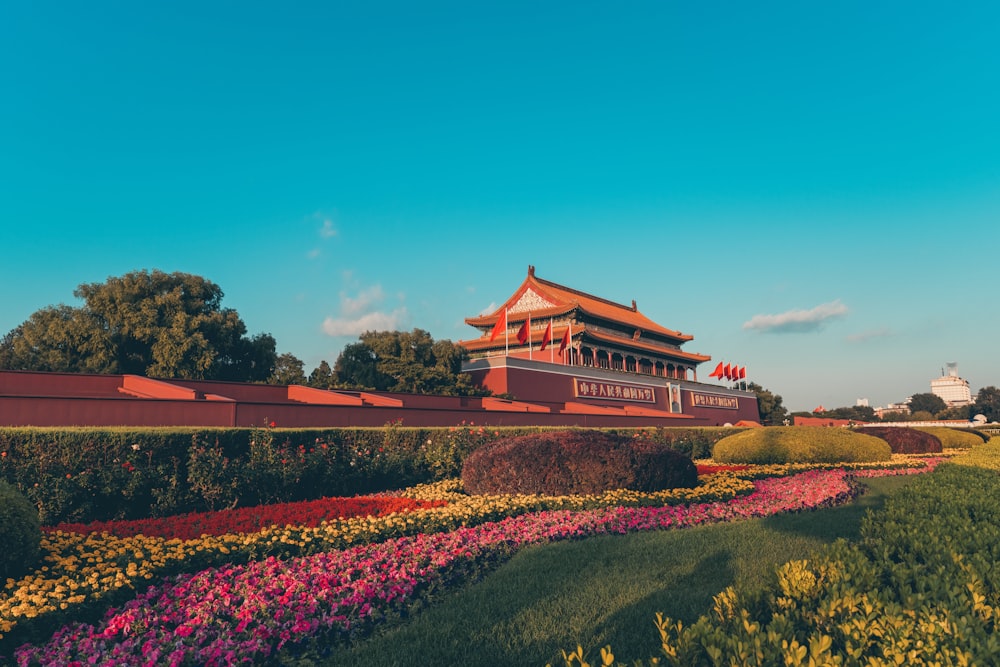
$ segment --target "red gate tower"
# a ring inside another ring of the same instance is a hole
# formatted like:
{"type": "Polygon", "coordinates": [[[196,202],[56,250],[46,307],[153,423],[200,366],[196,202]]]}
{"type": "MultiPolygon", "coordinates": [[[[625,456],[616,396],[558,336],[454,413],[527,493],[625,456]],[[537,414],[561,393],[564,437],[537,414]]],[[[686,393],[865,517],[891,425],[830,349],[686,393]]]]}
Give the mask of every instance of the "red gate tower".
{"type": "Polygon", "coordinates": [[[628,306],[537,277],[533,266],[528,266],[528,274],[519,287],[492,313],[464,320],[481,332],[479,338],[458,342],[469,351],[471,359],[464,368],[475,382],[497,393],[521,401],[567,404],[565,408],[577,410],[582,408],[653,412],[682,419],[696,417],[696,422],[718,424],[758,419],[756,398],[753,393],[698,383],[697,366],[710,360],[710,356],[681,349],[694,336],[661,326],[640,312],[634,300],[628,306]]]}

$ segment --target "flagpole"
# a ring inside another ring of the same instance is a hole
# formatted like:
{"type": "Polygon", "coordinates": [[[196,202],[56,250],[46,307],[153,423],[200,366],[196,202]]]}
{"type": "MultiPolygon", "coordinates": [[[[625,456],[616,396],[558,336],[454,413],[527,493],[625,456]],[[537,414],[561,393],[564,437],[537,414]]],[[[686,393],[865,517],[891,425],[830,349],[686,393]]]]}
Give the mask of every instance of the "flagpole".
{"type": "MultiPolygon", "coordinates": [[[[554,363],[554,345],[553,347],[549,341],[550,349],[550,363],[554,363]]],[[[552,328],[552,319],[550,316],[550,321],[549,323],[548,330],[551,334],[552,328]]]]}
{"type": "Polygon", "coordinates": [[[529,360],[533,359],[532,358],[532,342],[531,321],[530,310],[527,317],[527,327],[526,332],[529,345],[529,360]]]}
{"type": "Polygon", "coordinates": [[[504,315],[504,320],[505,328],[504,326],[505,338],[505,357],[509,356],[509,327],[508,310],[509,309],[505,308],[504,315]]]}

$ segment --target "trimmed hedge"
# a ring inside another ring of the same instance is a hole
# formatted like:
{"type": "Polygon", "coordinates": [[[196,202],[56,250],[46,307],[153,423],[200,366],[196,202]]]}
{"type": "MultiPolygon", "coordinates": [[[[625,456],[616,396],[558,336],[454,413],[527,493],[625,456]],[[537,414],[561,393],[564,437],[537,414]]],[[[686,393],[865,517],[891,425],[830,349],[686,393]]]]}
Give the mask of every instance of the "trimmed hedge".
{"type": "MultiPolygon", "coordinates": [[[[499,438],[561,429],[534,427],[484,427],[465,423],[449,428],[410,428],[392,422],[384,427],[325,429],[238,428],[0,428],[0,480],[6,480],[25,494],[37,509],[43,524],[144,518],[278,502],[313,499],[324,496],[364,494],[459,476],[466,457],[478,448],[499,438]]],[[[603,432],[631,437],[638,432],[646,440],[667,446],[693,458],[708,458],[715,442],[735,431],[731,428],[648,428],[640,429],[608,429],[603,432]]]]}
{"type": "Polygon", "coordinates": [[[880,438],[889,443],[893,453],[906,454],[938,453],[942,451],[942,441],[934,435],[924,430],[906,427],[865,427],[859,432],[880,438]]]}
{"type": "Polygon", "coordinates": [[[881,439],[844,428],[789,426],[755,428],[724,438],[715,445],[712,454],[714,460],[724,463],[779,464],[786,463],[823,463],[883,461],[891,459],[892,452],[888,443],[881,439]]]}
{"type": "Polygon", "coordinates": [[[42,537],[41,526],[37,512],[25,496],[9,484],[0,480],[0,543],[4,544],[0,552],[0,583],[8,578],[17,579],[35,567],[40,557],[40,546],[42,537]]]}
{"type": "Polygon", "coordinates": [[[534,494],[555,495],[594,494],[613,489],[626,489],[647,492],[679,487],[694,488],[697,484],[697,472],[693,461],[682,453],[644,439],[590,430],[564,430],[532,434],[501,440],[473,452],[466,461],[461,475],[465,492],[475,495],[490,494],[534,494]]]}
{"type": "Polygon", "coordinates": [[[948,427],[917,427],[917,430],[930,434],[938,438],[945,449],[968,449],[983,444],[988,438],[984,439],[984,434],[979,433],[968,429],[960,429],[948,427]]]}

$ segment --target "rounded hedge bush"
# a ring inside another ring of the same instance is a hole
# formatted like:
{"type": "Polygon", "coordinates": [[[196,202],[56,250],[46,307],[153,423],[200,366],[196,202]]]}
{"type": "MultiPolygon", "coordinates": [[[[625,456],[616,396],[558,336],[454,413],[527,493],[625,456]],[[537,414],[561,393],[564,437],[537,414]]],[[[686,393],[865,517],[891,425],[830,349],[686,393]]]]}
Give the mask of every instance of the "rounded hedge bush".
{"type": "Polygon", "coordinates": [[[17,578],[26,573],[38,563],[42,536],[38,512],[28,499],[14,487],[0,480],[0,541],[4,547],[0,551],[0,583],[7,578],[17,578]]]}
{"type": "Polygon", "coordinates": [[[462,479],[466,492],[474,495],[491,494],[529,494],[562,495],[599,493],[615,489],[627,489],[646,492],[681,487],[694,488],[697,484],[697,470],[692,460],[666,445],[651,442],[640,437],[627,437],[594,430],[563,430],[537,433],[499,440],[471,453],[463,464],[462,479]]]}
{"type": "Polygon", "coordinates": [[[789,426],[750,429],[720,440],[713,449],[713,460],[723,463],[738,463],[761,464],[865,462],[889,460],[892,454],[889,444],[882,439],[844,428],[826,427],[789,426]]]}
{"type": "Polygon", "coordinates": [[[906,454],[938,453],[942,451],[942,442],[939,438],[923,429],[887,426],[881,427],[863,427],[862,433],[883,439],[889,444],[893,453],[906,454]]]}
{"type": "Polygon", "coordinates": [[[965,429],[959,429],[947,427],[919,427],[917,430],[930,434],[938,438],[945,449],[968,449],[983,444],[984,441],[981,434],[965,429]]]}

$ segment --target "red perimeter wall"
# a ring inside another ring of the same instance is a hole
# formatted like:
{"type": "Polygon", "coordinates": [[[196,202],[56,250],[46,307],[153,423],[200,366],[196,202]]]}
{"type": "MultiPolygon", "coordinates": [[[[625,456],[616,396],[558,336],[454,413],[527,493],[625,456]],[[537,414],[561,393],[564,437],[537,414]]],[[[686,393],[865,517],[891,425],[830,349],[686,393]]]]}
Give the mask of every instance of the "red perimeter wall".
{"type": "MultiPolygon", "coordinates": [[[[512,393],[516,400],[510,401],[487,397],[458,397],[320,390],[304,387],[182,380],[154,380],[128,375],[93,375],[0,371],[0,426],[260,426],[274,421],[279,427],[322,427],[379,426],[401,419],[404,426],[452,426],[466,421],[482,425],[616,427],[671,426],[716,426],[744,419],[758,420],[756,398],[743,392],[736,393],[739,409],[709,409],[690,406],[691,392],[726,393],[724,388],[682,381],[683,414],[671,414],[667,408],[666,379],[656,390],[655,404],[592,400],[574,396],[573,378],[589,370],[581,368],[566,372],[563,366],[512,359],[511,365],[470,371],[473,378],[497,393],[512,393]]],[[[611,378],[622,383],[648,383],[649,377],[590,369],[592,373],[614,373],[611,378]]]]}

